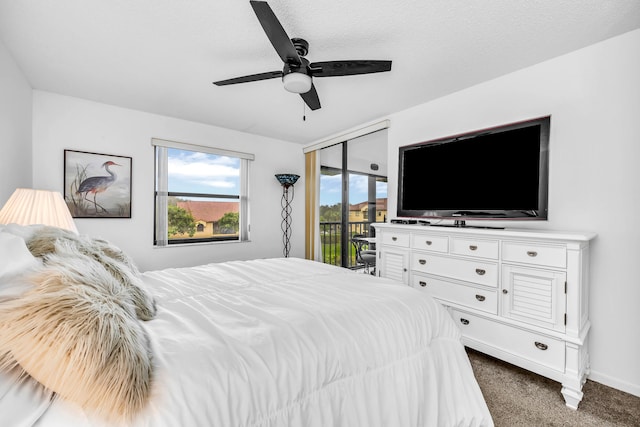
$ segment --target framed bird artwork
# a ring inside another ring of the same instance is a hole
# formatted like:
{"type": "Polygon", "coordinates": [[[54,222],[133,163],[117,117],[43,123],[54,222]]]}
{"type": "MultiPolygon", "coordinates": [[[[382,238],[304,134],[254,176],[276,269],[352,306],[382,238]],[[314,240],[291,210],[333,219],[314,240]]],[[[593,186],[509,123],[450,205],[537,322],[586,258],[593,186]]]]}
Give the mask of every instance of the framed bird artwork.
{"type": "Polygon", "coordinates": [[[87,152],[71,150],[64,150],[64,195],[65,201],[71,213],[74,218],[131,218],[131,189],[132,157],[87,152]]]}

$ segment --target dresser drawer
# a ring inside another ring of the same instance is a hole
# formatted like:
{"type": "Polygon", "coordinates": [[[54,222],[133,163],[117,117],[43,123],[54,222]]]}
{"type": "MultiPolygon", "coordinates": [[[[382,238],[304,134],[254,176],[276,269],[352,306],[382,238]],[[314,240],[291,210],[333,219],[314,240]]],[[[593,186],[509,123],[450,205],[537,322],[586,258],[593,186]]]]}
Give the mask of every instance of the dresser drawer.
{"type": "Polygon", "coordinates": [[[503,248],[502,259],[506,262],[514,262],[552,267],[566,268],[566,247],[561,245],[543,245],[535,243],[519,242],[503,242],[503,248]]]}
{"type": "Polygon", "coordinates": [[[382,234],[381,243],[384,244],[402,247],[409,247],[410,237],[409,233],[395,232],[384,232],[382,234]]]}
{"type": "Polygon", "coordinates": [[[416,288],[421,289],[430,294],[434,297],[447,303],[462,305],[497,315],[497,290],[487,290],[449,282],[435,277],[414,274],[411,285],[416,288]]]}
{"type": "Polygon", "coordinates": [[[499,253],[499,242],[496,240],[490,240],[453,238],[451,244],[451,253],[454,254],[493,259],[498,259],[499,253]]]}
{"type": "Polygon", "coordinates": [[[412,248],[421,250],[425,250],[444,253],[448,252],[449,241],[448,237],[444,236],[439,236],[424,234],[412,234],[412,248]]]}
{"type": "Polygon", "coordinates": [[[498,270],[497,263],[492,263],[488,262],[455,258],[424,253],[412,252],[410,266],[412,271],[414,271],[452,278],[484,285],[488,286],[497,287],[498,281],[498,270]]]}
{"type": "Polygon", "coordinates": [[[560,372],[564,372],[565,356],[565,345],[563,341],[505,324],[453,309],[452,315],[455,321],[460,328],[464,337],[472,339],[555,370],[560,372]]]}

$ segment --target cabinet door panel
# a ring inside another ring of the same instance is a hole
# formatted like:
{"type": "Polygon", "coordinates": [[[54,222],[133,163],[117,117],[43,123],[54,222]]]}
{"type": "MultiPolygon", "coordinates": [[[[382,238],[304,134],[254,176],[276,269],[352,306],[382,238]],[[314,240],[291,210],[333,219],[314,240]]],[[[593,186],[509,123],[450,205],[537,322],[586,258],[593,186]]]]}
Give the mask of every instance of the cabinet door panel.
{"type": "Polygon", "coordinates": [[[380,251],[380,265],[378,268],[381,276],[387,278],[399,281],[408,284],[408,251],[396,250],[386,248],[380,251]]]}
{"type": "Polygon", "coordinates": [[[531,324],[561,331],[565,330],[564,317],[566,306],[565,286],[566,276],[565,272],[560,272],[505,265],[503,269],[503,278],[502,293],[503,299],[502,312],[503,316],[522,321],[531,324]]]}

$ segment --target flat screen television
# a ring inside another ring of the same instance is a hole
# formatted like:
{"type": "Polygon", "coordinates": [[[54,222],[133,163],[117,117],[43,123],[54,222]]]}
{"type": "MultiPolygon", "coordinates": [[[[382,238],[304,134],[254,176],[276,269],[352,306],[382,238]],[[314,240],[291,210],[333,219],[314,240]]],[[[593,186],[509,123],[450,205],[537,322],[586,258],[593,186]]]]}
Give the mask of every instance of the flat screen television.
{"type": "Polygon", "coordinates": [[[398,217],[450,219],[456,220],[456,224],[463,225],[465,220],[490,219],[546,220],[548,215],[548,173],[550,116],[405,146],[399,148],[399,179],[397,213],[398,217]]]}

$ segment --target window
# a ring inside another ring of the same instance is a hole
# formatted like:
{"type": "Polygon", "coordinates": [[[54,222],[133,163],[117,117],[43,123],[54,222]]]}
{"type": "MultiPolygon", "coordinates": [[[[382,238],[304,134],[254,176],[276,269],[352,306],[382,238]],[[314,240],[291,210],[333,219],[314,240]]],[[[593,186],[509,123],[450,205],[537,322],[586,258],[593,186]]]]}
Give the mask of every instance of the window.
{"type": "Polygon", "coordinates": [[[155,148],[156,181],[155,186],[155,223],[154,246],[208,242],[229,241],[246,241],[249,236],[248,181],[249,163],[254,157],[250,154],[237,152],[156,139],[151,141],[155,148]]]}

